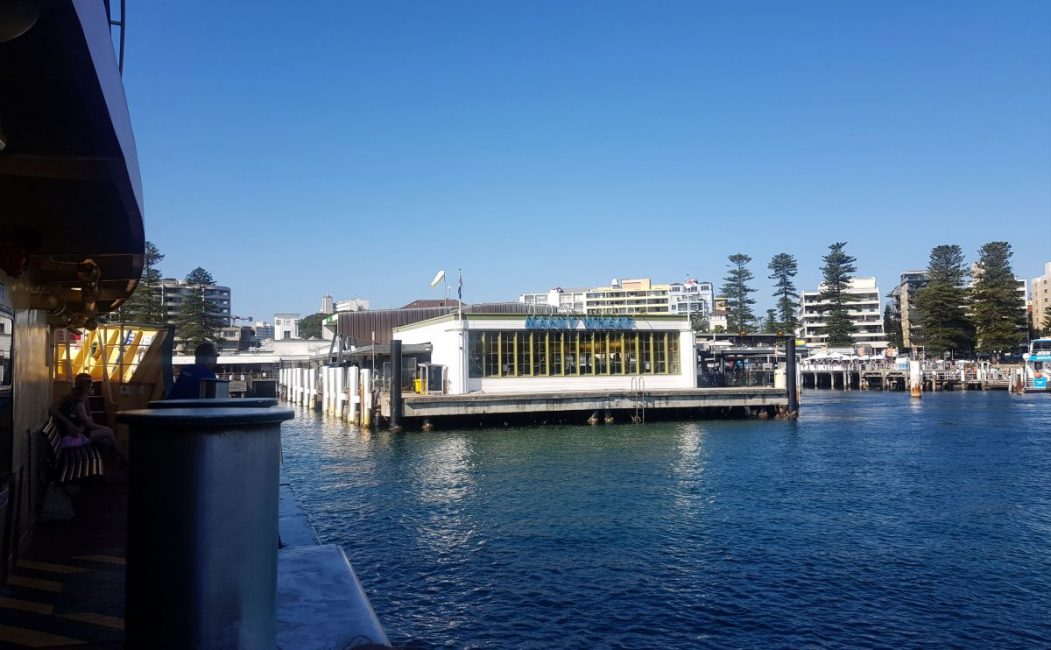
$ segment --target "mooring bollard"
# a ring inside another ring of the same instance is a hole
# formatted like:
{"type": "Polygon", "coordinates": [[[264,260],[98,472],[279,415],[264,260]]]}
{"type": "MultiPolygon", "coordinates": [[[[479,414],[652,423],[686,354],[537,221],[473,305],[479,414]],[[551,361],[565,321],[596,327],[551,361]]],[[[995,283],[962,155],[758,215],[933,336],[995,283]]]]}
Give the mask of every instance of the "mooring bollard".
{"type": "Polygon", "coordinates": [[[787,409],[787,413],[790,417],[794,417],[798,415],[799,406],[797,386],[797,374],[796,351],[795,339],[790,337],[786,342],[786,387],[788,400],[787,409]]]}
{"type": "Polygon", "coordinates": [[[293,410],[280,408],[227,407],[224,400],[200,400],[214,403],[191,408],[160,408],[118,413],[117,419],[130,427],[127,576],[126,581],[126,642],[128,647],[179,648],[189,647],[268,648],[276,647],[276,581],[280,423],[293,417],[293,410]]]}
{"type": "Polygon", "coordinates": [[[392,374],[390,388],[390,409],[389,428],[391,432],[401,432],[402,404],[402,367],[402,340],[393,339],[391,343],[391,370],[392,374]]]}

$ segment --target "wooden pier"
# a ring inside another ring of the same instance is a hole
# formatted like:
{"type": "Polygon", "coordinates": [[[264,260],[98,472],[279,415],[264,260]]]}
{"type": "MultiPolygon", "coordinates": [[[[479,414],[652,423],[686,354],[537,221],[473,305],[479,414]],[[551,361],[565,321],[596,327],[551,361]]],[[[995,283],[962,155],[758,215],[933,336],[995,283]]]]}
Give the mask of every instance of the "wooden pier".
{"type": "MultiPolygon", "coordinates": [[[[856,368],[842,367],[808,368],[803,367],[800,372],[803,387],[814,389],[873,390],[909,391],[909,371],[895,368],[856,368]]],[[[926,392],[961,390],[1008,390],[1010,386],[1010,374],[1005,372],[985,373],[967,373],[954,370],[925,369],[922,373],[922,389],[926,392]]]]}
{"type": "MultiPolygon", "coordinates": [[[[475,393],[464,395],[426,395],[406,394],[403,398],[403,417],[409,429],[413,424],[443,420],[470,422],[492,422],[501,420],[536,423],[594,423],[595,419],[605,423],[640,421],[652,419],[703,417],[776,417],[783,414],[788,405],[787,391],[782,388],[764,387],[670,389],[642,391],[593,391],[542,393],[475,393]]],[[[390,418],[390,401],[386,394],[379,401],[381,418],[390,418]]]]}

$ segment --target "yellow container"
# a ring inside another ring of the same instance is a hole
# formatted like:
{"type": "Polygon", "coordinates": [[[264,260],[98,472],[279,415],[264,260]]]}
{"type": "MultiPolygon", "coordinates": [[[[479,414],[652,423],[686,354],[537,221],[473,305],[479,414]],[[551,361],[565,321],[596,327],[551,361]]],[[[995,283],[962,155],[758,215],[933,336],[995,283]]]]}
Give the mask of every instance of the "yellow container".
{"type": "Polygon", "coordinates": [[[422,394],[423,390],[423,382],[421,378],[417,378],[413,380],[414,392],[418,394],[422,394]]]}

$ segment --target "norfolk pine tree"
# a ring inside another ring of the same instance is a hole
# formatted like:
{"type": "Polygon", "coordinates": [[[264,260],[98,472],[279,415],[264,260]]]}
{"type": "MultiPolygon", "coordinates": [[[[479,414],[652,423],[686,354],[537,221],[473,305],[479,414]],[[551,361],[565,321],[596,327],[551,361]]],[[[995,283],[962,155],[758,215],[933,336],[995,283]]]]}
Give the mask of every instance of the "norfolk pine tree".
{"type": "Polygon", "coordinates": [[[120,313],[120,318],[123,322],[146,325],[163,325],[167,323],[167,312],[163,304],[159,287],[163,277],[157,266],[165,257],[152,242],[147,241],[145,247],[143,270],[135,290],[122,307],[120,313]]]}
{"type": "Polygon", "coordinates": [[[777,316],[777,311],[773,308],[766,309],[766,316],[763,323],[763,331],[772,334],[776,334],[779,328],[779,324],[777,316]]]}
{"type": "Polygon", "coordinates": [[[820,308],[825,313],[827,345],[831,347],[839,347],[850,346],[853,342],[852,335],[855,329],[848,312],[847,304],[854,300],[854,296],[846,292],[856,268],[853,263],[857,260],[844,252],[845,242],[838,242],[829,246],[829,253],[823,257],[824,264],[822,268],[823,278],[823,286],[819,299],[828,302],[820,308]]]}
{"type": "Polygon", "coordinates": [[[769,278],[775,280],[775,291],[773,295],[778,299],[776,304],[779,316],[775,330],[779,329],[789,335],[793,335],[798,327],[797,311],[799,295],[792,279],[797,273],[797,262],[794,256],[786,253],[779,253],[773,257],[767,268],[772,272],[769,278]]]}
{"type": "Polygon", "coordinates": [[[973,341],[972,327],[965,313],[967,294],[965,282],[967,276],[962,249],[956,245],[941,245],[932,249],[928,269],[928,285],[916,292],[916,308],[920,312],[926,350],[930,354],[936,355],[970,349],[973,341]]]}
{"type": "Polygon", "coordinates": [[[977,342],[976,349],[980,352],[991,354],[1011,353],[1023,341],[1026,318],[1024,301],[1018,292],[1010,262],[1012,254],[1011,245],[1003,240],[985,243],[980,249],[975,281],[971,297],[971,304],[977,342]]]}
{"type": "Polygon", "coordinates": [[[903,345],[903,325],[901,319],[895,312],[891,304],[887,304],[884,309],[883,316],[883,321],[885,333],[890,346],[900,349],[903,345]]]}
{"type": "Polygon", "coordinates": [[[177,337],[184,342],[186,350],[191,351],[206,340],[215,340],[220,329],[226,324],[205,296],[205,289],[215,283],[211,274],[201,267],[197,267],[186,276],[185,280],[190,289],[179,308],[176,320],[177,337]]]}
{"type": "Polygon", "coordinates": [[[753,260],[750,256],[740,253],[729,256],[730,267],[721,290],[726,299],[727,331],[731,333],[748,333],[752,331],[755,318],[752,307],[755,303],[754,299],[750,298],[748,294],[757,291],[746,284],[755,277],[747,268],[747,264],[753,260]]]}

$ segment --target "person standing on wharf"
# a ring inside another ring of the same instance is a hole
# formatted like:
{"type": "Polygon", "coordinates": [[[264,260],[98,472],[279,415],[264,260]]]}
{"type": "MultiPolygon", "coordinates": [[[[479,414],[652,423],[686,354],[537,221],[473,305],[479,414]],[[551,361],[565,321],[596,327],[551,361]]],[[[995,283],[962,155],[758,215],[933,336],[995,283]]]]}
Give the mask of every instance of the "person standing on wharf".
{"type": "Polygon", "coordinates": [[[215,369],[218,359],[218,350],[214,343],[206,341],[197,346],[194,353],[195,363],[182,369],[167,397],[168,400],[181,399],[194,399],[200,397],[200,382],[204,379],[216,379],[215,369]]]}

